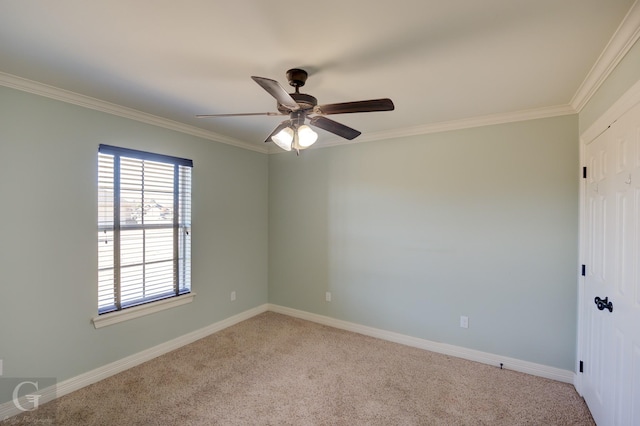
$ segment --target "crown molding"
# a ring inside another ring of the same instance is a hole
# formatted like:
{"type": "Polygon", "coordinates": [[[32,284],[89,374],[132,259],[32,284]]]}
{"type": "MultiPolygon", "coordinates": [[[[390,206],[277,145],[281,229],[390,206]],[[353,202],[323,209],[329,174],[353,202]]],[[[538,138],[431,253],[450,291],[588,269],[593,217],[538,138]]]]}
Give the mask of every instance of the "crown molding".
{"type": "MultiPolygon", "coordinates": [[[[389,139],[393,139],[472,128],[493,125],[561,116],[576,114],[577,112],[569,105],[560,105],[558,106],[537,108],[507,113],[494,114],[469,118],[465,119],[433,123],[424,125],[386,131],[368,133],[360,136],[357,139],[350,141],[338,138],[325,139],[320,144],[314,145],[308,149],[318,149],[341,145],[339,146],[389,139]]],[[[285,152],[272,145],[269,150],[270,154],[280,153],[285,152]]]]}
{"type": "MultiPolygon", "coordinates": [[[[206,139],[262,153],[279,153],[283,151],[276,147],[252,144],[212,132],[115,104],[13,75],[0,72],[0,85],[95,110],[149,124],[206,139]]],[[[346,141],[338,137],[324,140],[321,144],[315,145],[309,149],[316,149],[341,145],[369,142],[387,139],[391,139],[477,127],[565,115],[573,114],[577,111],[569,105],[561,105],[500,114],[495,114],[437,123],[379,132],[374,132],[363,135],[354,141],[346,141]]]]}
{"type": "Polygon", "coordinates": [[[600,87],[603,83],[640,37],[640,5],[639,0],[636,0],[599,57],[569,104],[579,113],[600,87]]]}
{"type": "Polygon", "coordinates": [[[583,144],[587,144],[590,143],[606,130],[625,113],[640,103],[640,79],[630,88],[606,111],[586,130],[579,136],[583,144]]]}
{"type": "Polygon", "coordinates": [[[267,152],[265,147],[245,142],[209,131],[129,108],[45,84],[13,75],[0,72],[0,85],[83,107],[145,123],[205,139],[263,153],[267,152]]]}

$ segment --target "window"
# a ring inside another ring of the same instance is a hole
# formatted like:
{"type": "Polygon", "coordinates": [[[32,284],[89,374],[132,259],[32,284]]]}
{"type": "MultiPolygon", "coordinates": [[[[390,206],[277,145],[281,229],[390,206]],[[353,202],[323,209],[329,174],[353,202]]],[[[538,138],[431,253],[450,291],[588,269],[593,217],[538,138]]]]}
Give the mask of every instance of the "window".
{"type": "Polygon", "coordinates": [[[98,156],[98,314],[100,315],[190,293],[191,289],[190,271],[191,265],[191,181],[192,161],[184,159],[105,145],[100,145],[98,156]]]}

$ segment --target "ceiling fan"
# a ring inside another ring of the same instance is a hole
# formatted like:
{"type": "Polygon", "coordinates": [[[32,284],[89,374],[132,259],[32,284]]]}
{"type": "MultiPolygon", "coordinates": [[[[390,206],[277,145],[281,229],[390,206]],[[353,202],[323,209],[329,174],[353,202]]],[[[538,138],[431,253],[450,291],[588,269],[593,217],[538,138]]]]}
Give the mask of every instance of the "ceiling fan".
{"type": "Polygon", "coordinates": [[[197,115],[198,118],[217,117],[250,116],[264,115],[269,116],[289,115],[289,119],[281,122],[271,134],[266,138],[265,142],[274,142],[281,148],[287,151],[294,149],[298,154],[300,150],[310,147],[317,139],[317,134],[309,126],[320,128],[346,139],[351,140],[359,136],[361,132],[325,117],[325,115],[395,110],[393,102],[387,98],[359,101],[318,105],[316,98],[308,94],[300,93],[299,88],[305,85],[308,75],[305,70],[295,68],[287,71],[286,76],[290,85],[295,88],[295,93],[288,93],[276,80],[253,76],[251,78],[277,100],[277,112],[217,114],[209,114],[197,115]],[[309,118],[309,125],[304,123],[309,118]]]}

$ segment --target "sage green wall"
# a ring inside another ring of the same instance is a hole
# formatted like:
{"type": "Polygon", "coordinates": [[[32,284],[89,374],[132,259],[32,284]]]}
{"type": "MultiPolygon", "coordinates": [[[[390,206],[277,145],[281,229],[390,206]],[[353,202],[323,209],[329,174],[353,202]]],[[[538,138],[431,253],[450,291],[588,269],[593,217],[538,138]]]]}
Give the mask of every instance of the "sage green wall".
{"type": "Polygon", "coordinates": [[[579,131],[581,135],[585,131],[602,115],[632,86],[640,79],[640,43],[636,42],[634,45],[616,67],[580,112],[579,117],[579,131]]]}
{"type": "Polygon", "coordinates": [[[280,154],[269,156],[269,299],[271,303],[434,341],[451,344],[574,371],[576,346],[578,202],[578,116],[573,115],[307,151],[300,155],[280,154]],[[461,314],[469,316],[469,329],[458,327],[461,314]],[[325,303],[325,292],[331,290],[333,302],[325,303]]]}
{"type": "Polygon", "coordinates": [[[210,141],[19,91],[0,87],[0,272],[0,359],[4,359],[4,377],[54,377],[61,381],[178,337],[267,302],[268,234],[268,155],[210,141]],[[97,313],[96,181],[97,147],[101,143],[151,151],[194,159],[193,194],[192,286],[197,295],[193,303],[137,319],[96,330],[89,320],[97,313]],[[231,290],[237,291],[237,301],[230,302],[231,290]]]}

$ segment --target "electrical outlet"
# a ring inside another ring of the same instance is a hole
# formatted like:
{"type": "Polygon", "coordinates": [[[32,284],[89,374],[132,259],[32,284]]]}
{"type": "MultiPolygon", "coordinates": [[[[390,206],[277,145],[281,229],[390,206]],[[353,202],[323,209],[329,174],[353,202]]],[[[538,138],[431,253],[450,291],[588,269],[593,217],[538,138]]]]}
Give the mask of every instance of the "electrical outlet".
{"type": "Polygon", "coordinates": [[[230,296],[230,300],[233,301],[237,300],[236,299],[236,291],[232,291],[230,296]]]}
{"type": "Polygon", "coordinates": [[[325,298],[327,302],[331,302],[331,292],[326,292],[325,297],[325,298]]]}
{"type": "Polygon", "coordinates": [[[469,327],[469,318],[466,316],[461,316],[460,319],[460,327],[465,329],[469,327]]]}

